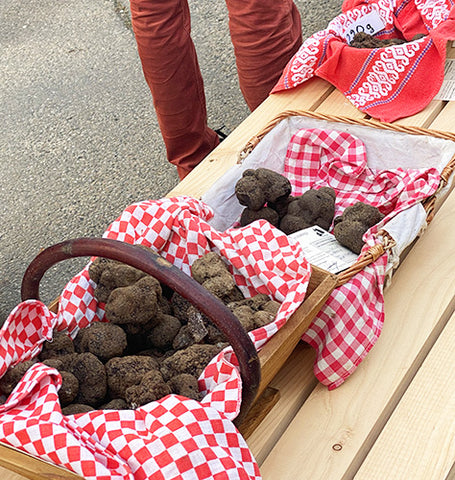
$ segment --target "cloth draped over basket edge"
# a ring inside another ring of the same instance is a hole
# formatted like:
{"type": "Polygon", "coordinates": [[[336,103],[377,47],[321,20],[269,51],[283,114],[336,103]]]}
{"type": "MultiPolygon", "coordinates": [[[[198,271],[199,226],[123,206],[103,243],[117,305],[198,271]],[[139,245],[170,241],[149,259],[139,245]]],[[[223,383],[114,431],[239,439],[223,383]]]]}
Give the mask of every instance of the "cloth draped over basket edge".
{"type": "MultiPolygon", "coordinates": [[[[364,236],[365,245],[363,251],[381,241],[380,230],[396,215],[434,193],[438,189],[440,174],[435,168],[379,170],[368,167],[366,150],[362,141],[354,135],[342,131],[313,128],[298,130],[290,140],[285,158],[284,173],[293,187],[293,195],[299,195],[310,188],[331,187],[336,191],[336,216],[341,214],[345,208],[360,200],[376,207],[385,215],[382,221],[368,230],[364,236]]],[[[384,322],[383,295],[384,276],[387,264],[387,255],[383,255],[343,285],[335,289],[302,338],[316,349],[317,353],[314,369],[315,374],[320,382],[333,389],[341,385],[356,368],[371,349],[379,337],[384,322]]]]}
{"type": "Polygon", "coordinates": [[[308,38],[288,63],[272,93],[298,86],[313,76],[321,77],[334,85],[360,110],[382,121],[389,122],[412,115],[422,110],[436,95],[443,82],[447,40],[455,40],[455,9],[453,0],[346,0],[343,5],[343,13],[333,19],[324,30],[318,32],[308,38]],[[379,15],[385,27],[374,35],[377,39],[402,38],[408,43],[378,48],[353,48],[347,43],[346,34],[352,25],[373,12],[379,15]],[[424,38],[411,41],[416,34],[426,34],[424,38]]]}
{"type": "MultiPolygon", "coordinates": [[[[260,479],[258,467],[245,442],[232,423],[239,410],[241,398],[241,381],[231,349],[227,348],[212,360],[200,377],[200,389],[206,394],[200,403],[173,394],[134,410],[109,411],[99,410],[71,416],[62,415],[57,392],[62,380],[55,370],[40,363],[33,365],[0,410],[0,439],[6,443],[65,467],[88,478],[169,479],[191,478],[244,479],[260,479]]],[[[299,245],[288,241],[288,237],[262,219],[242,229],[217,232],[206,223],[212,214],[211,210],[201,202],[187,197],[176,198],[141,202],[127,208],[105,233],[105,237],[152,247],[170,262],[189,273],[192,262],[208,251],[215,251],[228,261],[237,284],[247,297],[257,293],[266,293],[283,303],[273,323],[249,333],[258,350],[300,305],[304,298],[311,270],[299,245]]],[[[68,330],[72,335],[92,322],[104,320],[103,304],[98,304],[93,296],[94,285],[88,277],[88,266],[70,281],[61,294],[58,315],[53,314],[40,301],[30,300],[22,303],[15,308],[0,332],[0,376],[9,366],[37,355],[43,342],[52,338],[53,329],[68,330]]]]}

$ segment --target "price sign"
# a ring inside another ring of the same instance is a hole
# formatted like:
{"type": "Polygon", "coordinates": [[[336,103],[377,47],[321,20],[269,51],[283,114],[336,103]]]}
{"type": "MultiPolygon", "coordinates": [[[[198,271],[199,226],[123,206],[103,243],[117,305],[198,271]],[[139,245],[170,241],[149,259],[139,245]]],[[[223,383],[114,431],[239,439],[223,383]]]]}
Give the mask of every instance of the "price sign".
{"type": "Polygon", "coordinates": [[[350,44],[354,36],[358,33],[363,32],[370,35],[374,35],[375,33],[379,32],[385,28],[385,24],[383,20],[380,16],[376,11],[373,11],[361,17],[354,22],[350,24],[346,30],[345,35],[348,44],[350,44]]]}

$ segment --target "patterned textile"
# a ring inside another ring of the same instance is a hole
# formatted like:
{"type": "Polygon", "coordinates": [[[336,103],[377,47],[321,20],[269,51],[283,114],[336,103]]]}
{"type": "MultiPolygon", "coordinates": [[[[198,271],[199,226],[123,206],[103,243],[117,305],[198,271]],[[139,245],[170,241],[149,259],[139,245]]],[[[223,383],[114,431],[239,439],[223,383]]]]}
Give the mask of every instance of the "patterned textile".
{"type": "Polygon", "coordinates": [[[272,93],[294,87],[314,76],[324,78],[335,86],[360,110],[382,121],[390,122],[419,112],[432,100],[439,90],[443,80],[447,41],[455,39],[455,10],[453,0],[346,0],[343,5],[343,13],[331,21],[325,30],[320,31],[308,38],[288,64],[272,93]],[[348,42],[355,31],[369,31],[369,27],[377,39],[403,38],[407,43],[377,48],[353,48],[348,42]],[[372,17],[380,26],[373,29],[368,21],[372,17]],[[411,41],[416,34],[426,34],[423,38],[411,41]]]}
{"type": "MultiPolygon", "coordinates": [[[[134,410],[97,410],[77,415],[63,416],[58,399],[61,378],[57,371],[41,363],[34,364],[0,409],[0,441],[69,469],[91,480],[118,479],[190,480],[197,479],[260,479],[258,467],[245,442],[232,423],[239,411],[241,396],[241,381],[232,350],[228,347],[211,361],[199,379],[200,389],[205,395],[200,403],[173,394],[134,410]]],[[[134,204],[127,208],[105,233],[105,237],[151,247],[176,266],[189,274],[193,261],[209,251],[215,251],[225,259],[245,296],[264,292],[282,303],[275,321],[249,334],[258,349],[278,330],[303,301],[310,276],[310,267],[298,242],[289,238],[263,219],[245,227],[218,232],[207,223],[213,213],[206,205],[194,199],[178,197],[134,204]]],[[[345,132],[305,129],[296,132],[288,146],[284,173],[291,180],[294,196],[312,187],[332,186],[337,194],[336,215],[359,199],[375,205],[386,215],[383,221],[368,231],[364,238],[369,246],[376,244],[379,228],[400,211],[432,194],[440,183],[437,170],[373,170],[367,166],[365,147],[359,139],[345,132]]],[[[384,317],[382,287],[387,259],[384,255],[345,285],[335,290],[303,338],[317,350],[315,372],[319,380],[330,388],[340,385],[355,369],[379,337],[384,317]]],[[[58,314],[53,314],[38,300],[25,301],[15,308],[0,331],[0,377],[11,365],[36,356],[45,340],[51,340],[53,329],[68,330],[72,336],[92,322],[105,320],[103,306],[93,298],[94,285],[88,277],[88,265],[65,286],[61,296],[58,314]]]]}
{"type": "MultiPolygon", "coordinates": [[[[293,186],[293,195],[299,195],[310,188],[329,186],[336,190],[336,216],[341,215],[345,208],[360,200],[377,207],[385,216],[381,222],[374,226],[364,235],[365,244],[364,251],[379,241],[377,237],[378,231],[395,215],[434,193],[439,186],[440,176],[436,169],[394,170],[374,170],[368,167],[365,147],[362,141],[354,136],[344,132],[316,129],[302,129],[295,133],[288,146],[285,163],[285,174],[293,186]]],[[[336,388],[351,374],[370,350],[379,336],[384,321],[383,300],[383,287],[387,255],[383,255],[352,278],[348,283],[334,290],[325,305],[302,338],[316,349],[315,374],[320,381],[331,389],[336,388]]]]}
{"type": "MultiPolygon", "coordinates": [[[[34,364],[0,409],[0,441],[69,469],[89,479],[183,479],[187,480],[200,479],[260,479],[257,465],[245,442],[232,423],[239,411],[241,399],[241,380],[231,348],[227,348],[211,361],[199,378],[199,388],[205,395],[201,403],[172,394],[134,410],[99,410],[71,416],[62,415],[58,397],[61,378],[57,371],[41,363],[34,364]]],[[[214,230],[206,222],[212,215],[211,210],[199,201],[184,197],[134,203],[105,232],[105,237],[151,247],[188,274],[193,261],[209,251],[216,251],[226,260],[239,286],[246,296],[264,292],[282,303],[275,322],[249,333],[257,349],[280,328],[304,299],[311,271],[299,245],[290,242],[286,236],[263,219],[241,229],[232,229],[221,233],[214,230]]],[[[70,281],[62,293],[57,316],[38,300],[25,301],[15,308],[0,331],[0,377],[8,367],[38,354],[44,341],[51,340],[53,329],[66,330],[73,335],[92,322],[105,320],[103,306],[93,298],[94,285],[88,277],[88,266],[70,281]]]]}

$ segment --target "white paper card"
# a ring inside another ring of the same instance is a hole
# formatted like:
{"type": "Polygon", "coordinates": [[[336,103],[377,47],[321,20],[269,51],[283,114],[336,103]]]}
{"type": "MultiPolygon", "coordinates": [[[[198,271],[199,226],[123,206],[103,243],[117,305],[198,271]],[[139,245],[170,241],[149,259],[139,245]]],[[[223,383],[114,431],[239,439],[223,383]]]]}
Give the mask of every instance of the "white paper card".
{"type": "Polygon", "coordinates": [[[317,266],[330,272],[336,274],[346,269],[356,262],[358,255],[339,244],[334,236],[318,226],[314,226],[291,234],[288,236],[295,239],[301,244],[306,259],[312,264],[317,266]]]}
{"type": "Polygon", "coordinates": [[[364,32],[370,35],[374,35],[375,33],[379,32],[385,28],[385,24],[383,20],[379,14],[374,10],[369,13],[361,17],[350,24],[347,28],[345,34],[346,40],[349,45],[356,33],[364,32]]]}
{"type": "Polygon", "coordinates": [[[447,59],[445,63],[444,79],[441,88],[435,97],[436,100],[440,100],[447,101],[455,100],[455,59],[447,59]]]}

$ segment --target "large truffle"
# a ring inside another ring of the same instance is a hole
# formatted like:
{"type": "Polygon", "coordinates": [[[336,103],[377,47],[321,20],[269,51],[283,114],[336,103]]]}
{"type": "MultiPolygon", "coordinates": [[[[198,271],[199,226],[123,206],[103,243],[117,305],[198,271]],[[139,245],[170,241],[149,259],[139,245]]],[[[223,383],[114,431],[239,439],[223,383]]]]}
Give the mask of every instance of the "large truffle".
{"type": "Polygon", "coordinates": [[[339,243],[348,248],[355,253],[359,254],[364,246],[363,236],[366,231],[374,225],[381,221],[384,216],[376,207],[360,202],[358,202],[353,205],[345,209],[342,215],[335,218],[334,223],[335,224],[333,232],[335,237],[339,243]]]}
{"type": "Polygon", "coordinates": [[[269,169],[263,168],[259,168],[255,170],[249,169],[244,171],[242,178],[237,181],[235,188],[235,193],[240,204],[245,206],[252,210],[259,210],[268,202],[276,202],[289,196],[291,192],[291,185],[288,179],[282,175],[269,169]]]}
{"type": "Polygon", "coordinates": [[[130,355],[132,356],[118,357],[110,359],[105,365],[107,376],[108,387],[111,398],[125,398],[125,392],[130,386],[139,384],[143,376],[149,371],[158,369],[158,363],[155,358],[147,356],[130,355]]]}
{"type": "Polygon", "coordinates": [[[317,225],[326,230],[329,230],[333,220],[335,212],[335,191],[329,187],[322,187],[318,189],[311,189],[304,192],[301,196],[297,197],[289,204],[287,213],[282,219],[280,223],[280,228],[284,233],[289,234],[312,226],[317,225]]]}
{"type": "Polygon", "coordinates": [[[110,295],[105,307],[105,313],[108,320],[116,324],[143,324],[148,323],[155,318],[158,311],[159,298],[162,293],[160,283],[154,278],[150,276],[145,276],[132,285],[125,287],[116,288],[110,295]]]}
{"type": "Polygon", "coordinates": [[[98,322],[94,322],[86,328],[80,330],[77,336],[77,347],[79,352],[90,352],[97,356],[103,363],[112,358],[122,355],[127,346],[127,336],[124,330],[120,326],[110,323],[98,322]]]}

